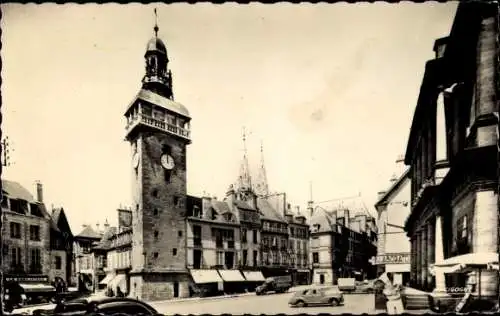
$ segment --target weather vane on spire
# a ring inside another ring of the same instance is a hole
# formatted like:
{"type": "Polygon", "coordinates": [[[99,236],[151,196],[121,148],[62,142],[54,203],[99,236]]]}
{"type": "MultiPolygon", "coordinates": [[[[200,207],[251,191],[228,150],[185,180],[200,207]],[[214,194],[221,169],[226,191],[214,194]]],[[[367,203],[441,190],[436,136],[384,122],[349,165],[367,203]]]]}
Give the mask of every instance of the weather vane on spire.
{"type": "Polygon", "coordinates": [[[155,7],[154,11],[155,17],[155,25],[154,27],[155,35],[157,38],[159,28],[158,25],[158,19],[157,10],[155,7]]]}

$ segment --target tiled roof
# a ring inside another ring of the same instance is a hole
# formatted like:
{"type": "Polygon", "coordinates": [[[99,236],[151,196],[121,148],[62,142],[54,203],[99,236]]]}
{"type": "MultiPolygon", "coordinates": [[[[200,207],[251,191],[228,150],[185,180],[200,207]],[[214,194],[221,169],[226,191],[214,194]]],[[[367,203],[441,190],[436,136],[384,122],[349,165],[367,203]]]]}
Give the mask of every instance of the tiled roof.
{"type": "Polygon", "coordinates": [[[2,180],[2,191],[10,197],[10,198],[17,199],[25,200],[31,203],[36,202],[31,193],[25,188],[20,184],[16,182],[7,180],[2,180]]]}
{"type": "Polygon", "coordinates": [[[286,220],[280,215],[278,211],[274,209],[268,201],[262,198],[258,198],[257,201],[257,205],[263,219],[267,219],[269,220],[282,222],[286,222],[286,220]]]}
{"type": "Polygon", "coordinates": [[[236,206],[237,207],[241,209],[251,210],[255,210],[255,208],[254,208],[246,202],[244,201],[239,200],[235,200],[234,202],[236,206]]]}
{"type": "Polygon", "coordinates": [[[117,234],[117,228],[115,227],[109,227],[103,234],[101,239],[96,245],[96,246],[92,248],[97,250],[100,249],[104,250],[110,248],[111,246],[111,239],[113,235],[117,234]]]}
{"type": "Polygon", "coordinates": [[[91,226],[86,226],[76,237],[90,238],[93,239],[101,239],[102,237],[102,235],[94,230],[91,226]]]}
{"type": "Polygon", "coordinates": [[[313,215],[310,221],[311,228],[319,224],[319,228],[318,232],[328,232],[334,230],[332,226],[334,226],[335,222],[335,219],[330,212],[327,212],[321,209],[316,209],[316,211],[313,215]]]}

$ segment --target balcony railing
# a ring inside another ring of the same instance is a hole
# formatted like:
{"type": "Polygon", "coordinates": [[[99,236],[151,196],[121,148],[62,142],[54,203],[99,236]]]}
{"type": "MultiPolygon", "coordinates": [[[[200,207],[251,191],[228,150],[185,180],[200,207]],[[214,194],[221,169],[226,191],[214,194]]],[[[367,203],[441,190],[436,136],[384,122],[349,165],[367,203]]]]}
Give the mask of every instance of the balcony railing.
{"type": "Polygon", "coordinates": [[[137,124],[141,123],[151,127],[157,128],[187,139],[190,139],[190,131],[179,126],[174,125],[162,120],[156,119],[152,117],[142,114],[138,114],[133,116],[132,116],[126,126],[126,130],[128,131],[135,127],[137,124]]]}
{"type": "Polygon", "coordinates": [[[288,230],[287,228],[283,228],[269,227],[263,226],[262,230],[268,232],[280,233],[284,234],[288,234],[288,230]]]}

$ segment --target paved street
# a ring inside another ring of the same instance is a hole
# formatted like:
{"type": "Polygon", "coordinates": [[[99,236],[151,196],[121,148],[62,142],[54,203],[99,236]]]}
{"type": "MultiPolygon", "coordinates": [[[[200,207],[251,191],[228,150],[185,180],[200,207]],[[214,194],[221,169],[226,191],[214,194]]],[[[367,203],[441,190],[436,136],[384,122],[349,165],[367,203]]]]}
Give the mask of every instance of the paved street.
{"type": "Polygon", "coordinates": [[[161,313],[166,315],[181,314],[221,314],[225,313],[232,314],[242,314],[246,313],[257,314],[276,314],[280,313],[289,314],[300,314],[304,313],[309,314],[329,313],[333,314],[350,313],[375,313],[374,308],[374,295],[362,294],[344,295],[345,300],[344,305],[335,307],[329,306],[295,308],[288,306],[288,299],[294,294],[290,293],[274,294],[261,296],[251,295],[231,298],[217,299],[193,300],[173,302],[166,301],[162,302],[155,302],[149,303],[161,313]]]}

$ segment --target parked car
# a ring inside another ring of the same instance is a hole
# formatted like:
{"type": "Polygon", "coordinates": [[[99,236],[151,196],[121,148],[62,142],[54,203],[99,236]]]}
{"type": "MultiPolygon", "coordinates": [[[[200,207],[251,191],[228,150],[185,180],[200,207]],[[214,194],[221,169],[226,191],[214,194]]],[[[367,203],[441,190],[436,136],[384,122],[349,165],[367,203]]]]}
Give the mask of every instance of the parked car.
{"type": "Polygon", "coordinates": [[[62,316],[74,316],[94,314],[95,315],[111,315],[115,314],[128,315],[157,315],[159,314],[153,307],[146,303],[136,299],[128,298],[112,298],[104,297],[106,298],[84,299],[78,299],[60,303],[56,305],[55,309],[51,310],[45,310],[39,309],[34,311],[32,315],[40,316],[45,315],[49,316],[53,315],[62,316]]]}
{"type": "Polygon", "coordinates": [[[295,292],[293,296],[289,300],[289,305],[296,307],[302,307],[312,305],[325,305],[338,306],[344,302],[343,294],[338,287],[321,287],[313,286],[307,289],[295,292]]]}
{"type": "Polygon", "coordinates": [[[374,284],[375,280],[365,280],[356,284],[356,292],[369,293],[374,293],[374,288],[375,288],[374,284]]]}
{"type": "Polygon", "coordinates": [[[290,275],[285,275],[287,276],[280,276],[270,277],[266,279],[264,283],[256,288],[256,295],[260,295],[268,293],[268,292],[283,293],[289,290],[292,285],[292,280],[290,275]]]}

